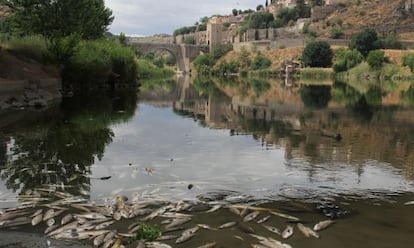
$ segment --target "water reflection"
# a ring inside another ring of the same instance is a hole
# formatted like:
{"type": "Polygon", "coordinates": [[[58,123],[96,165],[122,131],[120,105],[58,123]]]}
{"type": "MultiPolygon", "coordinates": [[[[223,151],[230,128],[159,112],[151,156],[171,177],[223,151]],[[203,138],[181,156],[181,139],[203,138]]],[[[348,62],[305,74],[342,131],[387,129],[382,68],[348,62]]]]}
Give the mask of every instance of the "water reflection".
{"type": "Polygon", "coordinates": [[[96,161],[103,158],[105,151],[105,147],[113,141],[114,134],[110,126],[116,124],[126,122],[131,119],[136,112],[137,95],[134,90],[111,92],[96,92],[92,94],[82,95],[64,99],[61,105],[61,110],[52,117],[45,120],[40,119],[28,127],[14,131],[8,130],[8,138],[2,141],[0,175],[7,188],[22,195],[29,191],[33,191],[37,189],[45,189],[51,192],[57,191],[70,193],[74,195],[89,196],[91,179],[93,179],[90,168],[96,161]]]}

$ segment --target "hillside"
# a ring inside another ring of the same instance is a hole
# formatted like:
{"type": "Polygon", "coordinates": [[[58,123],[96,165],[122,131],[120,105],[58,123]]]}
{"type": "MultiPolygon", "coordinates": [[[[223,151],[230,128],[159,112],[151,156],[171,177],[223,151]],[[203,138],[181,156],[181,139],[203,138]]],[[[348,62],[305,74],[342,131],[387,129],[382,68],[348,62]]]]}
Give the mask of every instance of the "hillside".
{"type": "Polygon", "coordinates": [[[395,31],[399,33],[401,38],[405,40],[414,40],[414,26],[411,24],[414,23],[414,11],[405,11],[404,8],[403,1],[399,0],[363,0],[359,1],[347,1],[349,2],[337,6],[336,10],[324,19],[314,22],[310,24],[310,29],[317,32],[318,35],[324,37],[329,37],[330,30],[334,27],[342,29],[345,38],[349,38],[355,33],[368,26],[377,28],[376,29],[381,33],[385,35],[390,32],[395,31]],[[355,2],[361,2],[358,4],[355,2]]]}

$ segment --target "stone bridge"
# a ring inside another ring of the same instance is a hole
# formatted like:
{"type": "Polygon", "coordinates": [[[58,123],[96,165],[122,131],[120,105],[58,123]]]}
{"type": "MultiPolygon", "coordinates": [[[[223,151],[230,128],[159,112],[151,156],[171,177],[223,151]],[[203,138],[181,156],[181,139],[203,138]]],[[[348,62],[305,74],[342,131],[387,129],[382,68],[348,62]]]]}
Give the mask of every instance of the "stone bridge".
{"type": "Polygon", "coordinates": [[[157,51],[166,51],[172,54],[176,58],[178,69],[178,71],[183,73],[190,72],[190,65],[193,60],[201,53],[205,53],[209,52],[208,46],[192,45],[183,44],[165,43],[157,43],[131,42],[130,44],[137,47],[139,51],[145,54],[153,53],[157,51]]]}

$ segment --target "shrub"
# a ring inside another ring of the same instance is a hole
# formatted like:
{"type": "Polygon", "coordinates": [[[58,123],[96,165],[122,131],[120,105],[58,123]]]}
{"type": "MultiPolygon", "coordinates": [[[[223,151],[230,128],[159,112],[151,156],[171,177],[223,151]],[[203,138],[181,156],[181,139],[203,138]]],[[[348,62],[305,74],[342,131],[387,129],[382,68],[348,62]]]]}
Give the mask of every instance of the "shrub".
{"type": "Polygon", "coordinates": [[[195,37],[193,36],[187,36],[186,38],[185,36],[184,43],[184,44],[188,44],[191,45],[196,44],[195,37]]]}
{"type": "Polygon", "coordinates": [[[373,50],[371,51],[370,51],[367,57],[367,62],[370,66],[370,67],[374,69],[378,69],[381,68],[385,58],[384,56],[384,52],[380,50],[373,50]]]}
{"type": "Polygon", "coordinates": [[[342,37],[341,36],[343,35],[343,32],[341,28],[333,27],[330,31],[330,38],[334,39],[338,39],[342,37]]]}
{"type": "Polygon", "coordinates": [[[307,44],[302,54],[302,59],[303,63],[307,66],[316,67],[330,67],[332,64],[333,52],[330,46],[327,42],[323,41],[315,41],[307,44]]]}
{"type": "Polygon", "coordinates": [[[383,40],[383,48],[386,49],[403,49],[404,47],[399,38],[398,34],[395,32],[390,32],[383,40]]]}
{"type": "Polygon", "coordinates": [[[364,60],[364,58],[360,52],[356,50],[341,50],[343,49],[336,51],[336,60],[334,64],[333,68],[335,72],[339,72],[348,70],[354,67],[360,63],[364,60]]]}
{"type": "Polygon", "coordinates": [[[137,65],[135,61],[135,55],[133,49],[123,46],[117,42],[108,40],[99,40],[95,41],[85,41],[80,43],[76,49],[76,51],[69,60],[65,70],[64,76],[66,80],[70,80],[75,82],[96,83],[108,82],[113,77],[122,82],[135,82],[137,74],[137,65]]]}
{"type": "Polygon", "coordinates": [[[262,55],[258,55],[253,59],[251,67],[252,70],[256,70],[265,69],[271,66],[272,63],[271,60],[266,57],[262,55]]]}
{"type": "Polygon", "coordinates": [[[349,47],[352,49],[358,50],[365,58],[371,50],[375,50],[381,48],[381,42],[376,31],[374,29],[370,28],[366,28],[366,29],[354,35],[351,40],[349,47]]]}
{"type": "Polygon", "coordinates": [[[408,66],[410,68],[411,72],[414,72],[414,53],[409,53],[411,54],[406,54],[403,58],[403,64],[404,66],[408,66]]]}

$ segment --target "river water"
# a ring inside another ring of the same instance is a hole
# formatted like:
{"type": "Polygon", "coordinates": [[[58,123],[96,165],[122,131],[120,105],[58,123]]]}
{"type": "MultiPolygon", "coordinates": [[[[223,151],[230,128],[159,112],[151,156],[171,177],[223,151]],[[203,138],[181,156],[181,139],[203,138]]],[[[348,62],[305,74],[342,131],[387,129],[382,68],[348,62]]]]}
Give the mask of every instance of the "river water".
{"type": "MultiPolygon", "coordinates": [[[[150,81],[143,84],[138,94],[133,90],[93,93],[63,99],[60,105],[41,112],[21,110],[1,114],[2,122],[0,129],[0,208],[6,209],[24,204],[24,196],[28,190],[42,189],[57,190],[81,196],[99,204],[104,199],[118,195],[155,197],[166,201],[199,200],[255,205],[280,209],[301,219],[307,225],[311,226],[321,220],[334,217],[337,223],[321,233],[321,239],[306,238],[298,232],[286,242],[295,247],[412,247],[414,228],[414,205],[405,204],[414,200],[414,92],[409,84],[381,83],[365,82],[361,84],[337,82],[310,83],[305,84],[275,80],[207,79],[186,77],[173,81],[150,81]]],[[[239,228],[214,233],[202,232],[197,238],[176,247],[196,247],[214,239],[220,247],[250,247],[254,240],[239,228]]],[[[215,226],[238,218],[224,208],[210,215],[198,214],[195,221],[215,226]]],[[[256,233],[268,237],[272,234],[256,223],[252,225],[256,233]]],[[[287,222],[272,218],[267,224],[283,229],[287,222]]]]}

